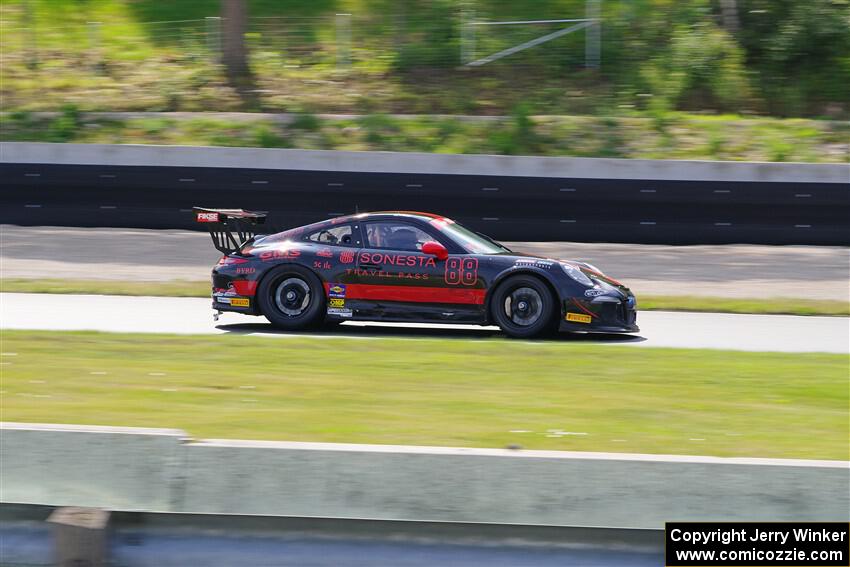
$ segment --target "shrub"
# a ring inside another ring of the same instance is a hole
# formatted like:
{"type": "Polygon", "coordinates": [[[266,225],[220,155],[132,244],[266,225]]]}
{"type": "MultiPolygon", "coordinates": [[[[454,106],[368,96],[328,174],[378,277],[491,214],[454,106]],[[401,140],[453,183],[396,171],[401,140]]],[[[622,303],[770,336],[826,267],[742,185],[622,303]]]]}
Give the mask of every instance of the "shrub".
{"type": "Polygon", "coordinates": [[[505,155],[525,155],[539,153],[545,139],[536,131],[536,125],[531,115],[528,105],[520,103],[513,110],[510,123],[507,128],[502,123],[488,134],[488,143],[497,153],[505,155]]]}
{"type": "Polygon", "coordinates": [[[290,125],[290,128],[308,131],[318,131],[321,127],[321,122],[320,118],[313,114],[309,113],[298,113],[293,119],[290,125]]]}
{"type": "Polygon", "coordinates": [[[361,126],[366,130],[365,141],[370,145],[377,148],[384,148],[387,143],[400,132],[400,128],[394,119],[384,114],[371,114],[362,117],[359,121],[361,126]]]}
{"type": "Polygon", "coordinates": [[[774,138],[768,140],[768,157],[771,162],[783,162],[788,161],[792,154],[794,149],[792,145],[780,139],[774,138]]]}
{"type": "Polygon", "coordinates": [[[738,110],[750,100],[750,88],[745,67],[744,52],[727,32],[710,22],[704,22],[694,26],[679,26],[674,30],[669,50],[642,69],[642,76],[654,95],[649,106],[656,110],[666,110],[678,107],[693,107],[712,106],[721,110],[738,110]]]}
{"type": "Polygon", "coordinates": [[[74,139],[82,125],[81,115],[77,106],[72,104],[67,104],[62,107],[61,114],[50,123],[47,134],[48,141],[55,142],[68,142],[74,139]]]}
{"type": "Polygon", "coordinates": [[[288,142],[268,125],[262,124],[255,128],[254,135],[255,144],[257,147],[268,148],[272,148],[289,147],[288,142]]]}

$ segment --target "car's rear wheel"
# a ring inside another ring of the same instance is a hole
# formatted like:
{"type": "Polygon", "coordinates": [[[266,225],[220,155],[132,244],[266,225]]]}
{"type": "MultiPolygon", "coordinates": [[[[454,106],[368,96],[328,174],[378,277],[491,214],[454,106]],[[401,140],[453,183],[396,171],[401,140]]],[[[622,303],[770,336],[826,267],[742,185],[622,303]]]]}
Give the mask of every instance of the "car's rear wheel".
{"type": "Polygon", "coordinates": [[[280,266],[264,277],[258,288],[257,299],[261,312],[276,327],[286,330],[299,330],[317,327],[325,318],[325,300],[323,286],[318,277],[308,269],[298,266],[291,266],[280,266]]]}
{"type": "Polygon", "coordinates": [[[553,294],[546,284],[536,277],[525,275],[512,276],[504,282],[495,290],[491,303],[491,310],[492,318],[503,331],[510,336],[520,338],[528,338],[540,336],[553,331],[557,307],[553,294]]]}

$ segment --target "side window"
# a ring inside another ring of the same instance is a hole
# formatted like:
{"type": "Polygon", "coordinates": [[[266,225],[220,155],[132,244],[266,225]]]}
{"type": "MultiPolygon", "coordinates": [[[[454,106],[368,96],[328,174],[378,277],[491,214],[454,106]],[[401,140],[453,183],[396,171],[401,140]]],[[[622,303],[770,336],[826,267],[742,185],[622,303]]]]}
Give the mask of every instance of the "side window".
{"type": "Polygon", "coordinates": [[[366,223],[366,236],[369,248],[378,248],[409,251],[420,251],[424,242],[435,240],[433,236],[411,224],[394,221],[366,223]]]}
{"type": "Polygon", "coordinates": [[[353,234],[352,226],[347,224],[336,226],[329,226],[310,234],[306,237],[309,241],[328,245],[349,246],[353,246],[357,245],[356,239],[353,234]]]}

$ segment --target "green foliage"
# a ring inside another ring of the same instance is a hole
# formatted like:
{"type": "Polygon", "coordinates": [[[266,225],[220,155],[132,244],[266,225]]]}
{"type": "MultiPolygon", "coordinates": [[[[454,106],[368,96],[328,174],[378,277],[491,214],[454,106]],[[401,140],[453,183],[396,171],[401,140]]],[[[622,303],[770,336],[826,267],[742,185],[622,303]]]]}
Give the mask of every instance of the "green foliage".
{"type": "Polygon", "coordinates": [[[602,143],[598,151],[598,157],[620,158],[626,157],[623,152],[624,143],[622,138],[617,120],[610,117],[604,117],[597,120],[601,133],[601,139],[602,143]]]}
{"type": "Polygon", "coordinates": [[[80,112],[76,105],[68,104],[63,106],[60,115],[55,119],[51,123],[48,130],[48,141],[55,142],[68,142],[73,140],[82,124],[80,112]]]}
{"type": "MultiPolygon", "coordinates": [[[[318,112],[371,112],[506,114],[521,100],[545,114],[602,113],[621,104],[661,111],[688,109],[723,111],[744,109],[780,115],[847,117],[850,110],[850,3],[846,0],[736,0],[739,30],[725,30],[719,0],[603,0],[602,65],[600,72],[583,70],[584,32],[570,34],[474,70],[459,67],[462,14],[488,20],[539,20],[582,16],[584,0],[542,0],[531,2],[444,0],[405,2],[386,0],[250,0],[249,44],[258,81],[257,104],[243,102],[209,56],[206,17],[219,15],[220,0],[165,2],[158,0],[29,0],[4,2],[0,8],[0,34],[3,38],[4,64],[0,71],[5,109],[55,110],[67,100],[87,110],[211,110],[311,108],[318,112]],[[338,49],[334,13],[351,12],[353,65],[346,81],[328,81],[338,49]],[[96,53],[91,52],[88,22],[99,22],[96,53]],[[564,97],[568,91],[583,91],[582,97],[564,97]],[[40,61],[32,70],[25,63],[31,58],[40,61]],[[26,30],[31,26],[38,30],[33,41],[26,30]],[[23,6],[32,6],[32,18],[26,16],[23,6]]],[[[537,26],[477,26],[477,56],[483,56],[559,29],[560,23],[537,26]]],[[[57,128],[57,137],[68,136],[67,125],[57,128]]]]}
{"type": "Polygon", "coordinates": [[[11,120],[19,122],[23,124],[28,124],[32,122],[32,113],[27,111],[14,111],[9,114],[9,117],[11,120]]]}
{"type": "Polygon", "coordinates": [[[716,128],[710,132],[707,152],[713,159],[717,160],[722,159],[722,153],[724,149],[725,140],[721,133],[716,128]]]}
{"type": "Polygon", "coordinates": [[[678,26],[673,33],[669,50],[663,53],[644,68],[643,75],[653,94],[651,107],[660,111],[678,107],[700,108],[712,107],[724,110],[740,110],[748,100],[750,92],[744,61],[744,53],[729,34],[709,21],[695,26],[678,26]]]}
{"type": "Polygon", "coordinates": [[[397,135],[400,130],[399,124],[389,116],[382,114],[371,114],[362,117],[359,122],[366,132],[365,140],[370,144],[377,146],[381,146],[397,135]]]}
{"type": "Polygon", "coordinates": [[[52,114],[19,112],[0,115],[0,141],[72,141],[80,143],[125,143],[254,147],[287,147],[365,151],[415,151],[445,153],[496,153],[512,155],[531,155],[665,159],[723,159],[756,161],[783,160],[847,163],[850,159],[850,126],[847,122],[800,119],[749,118],[663,111],[606,117],[570,116],[532,116],[527,105],[516,106],[512,118],[462,119],[454,117],[370,115],[354,118],[323,118],[317,130],[302,129],[280,121],[276,115],[260,115],[254,120],[234,119],[209,114],[169,117],[105,117],[93,113],[80,116],[72,111],[58,117],[52,114]]]}
{"type": "Polygon", "coordinates": [[[407,11],[403,18],[399,18],[393,23],[402,28],[396,31],[401,38],[401,44],[396,51],[393,63],[395,70],[405,72],[424,67],[453,67],[460,63],[459,54],[460,50],[457,2],[449,0],[433,0],[426,3],[406,2],[407,11]]]}
{"type": "Polygon", "coordinates": [[[285,139],[269,125],[262,124],[254,128],[254,145],[258,147],[267,148],[274,148],[289,147],[285,139]]]}
{"type": "Polygon", "coordinates": [[[526,104],[518,104],[513,111],[508,129],[501,125],[492,130],[488,138],[489,143],[497,153],[505,155],[526,155],[538,153],[544,141],[543,137],[537,132],[535,123],[526,104]]]}
{"type": "Polygon", "coordinates": [[[293,119],[290,125],[291,128],[299,130],[312,131],[316,131],[321,129],[321,120],[316,115],[308,113],[298,113],[293,119]]]}
{"type": "Polygon", "coordinates": [[[747,0],[745,9],[741,11],[742,29],[739,40],[746,53],[751,68],[758,73],[768,111],[783,115],[811,113],[826,107],[828,102],[841,104],[845,113],[850,102],[850,2],[843,0],[747,0]]]}
{"type": "Polygon", "coordinates": [[[769,160],[773,162],[782,162],[789,161],[790,156],[794,149],[792,145],[784,140],[777,138],[770,138],[767,143],[768,144],[769,160]]]}

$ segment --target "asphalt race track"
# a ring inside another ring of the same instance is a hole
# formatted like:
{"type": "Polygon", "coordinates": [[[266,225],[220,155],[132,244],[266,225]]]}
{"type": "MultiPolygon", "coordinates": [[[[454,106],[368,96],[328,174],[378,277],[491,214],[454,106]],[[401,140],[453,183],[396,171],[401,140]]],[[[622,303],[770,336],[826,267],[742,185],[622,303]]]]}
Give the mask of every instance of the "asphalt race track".
{"type": "MultiPolygon", "coordinates": [[[[308,335],[278,332],[262,318],[230,313],[223,314],[218,322],[213,322],[210,299],[187,298],[1,293],[0,298],[0,323],[4,329],[85,330],[124,332],[200,334],[232,333],[279,337],[308,335]]],[[[563,335],[557,339],[566,342],[593,342],[601,345],[618,344],[651,347],[704,348],[757,351],[849,353],[850,349],[850,317],[824,317],[661,312],[638,312],[638,323],[641,327],[640,335],[563,335]]],[[[459,325],[394,324],[347,322],[335,330],[309,334],[317,338],[340,337],[360,339],[378,337],[440,338],[472,339],[499,336],[498,328],[459,325]]]]}
{"type": "MultiPolygon", "coordinates": [[[[850,294],[847,283],[850,278],[850,250],[843,247],[801,246],[717,245],[684,246],[559,242],[507,242],[511,248],[547,257],[584,260],[596,265],[628,285],[640,299],[642,295],[690,295],[747,298],[791,297],[848,301],[850,294]]],[[[0,262],[3,278],[54,278],[147,281],[154,282],[174,279],[208,281],[211,267],[220,256],[205,233],[195,231],[56,227],[22,227],[0,224],[0,262]]]]}
{"type": "MultiPolygon", "coordinates": [[[[167,531],[122,531],[114,539],[110,550],[115,564],[131,567],[183,567],[187,565],[203,565],[207,567],[221,567],[239,565],[259,565],[273,567],[320,567],[346,565],[352,567],[430,567],[437,565],[472,567],[552,567],[568,565],[580,565],[586,567],[610,567],[614,566],[647,567],[660,565],[663,559],[661,550],[635,549],[618,546],[610,549],[586,545],[557,545],[545,543],[522,543],[490,540],[446,543],[423,538],[400,538],[389,535],[357,538],[325,535],[295,534],[282,537],[224,533],[220,531],[176,530],[167,531]]],[[[50,533],[45,523],[6,523],[0,530],[0,549],[7,564],[34,565],[53,565],[50,533]]]]}

